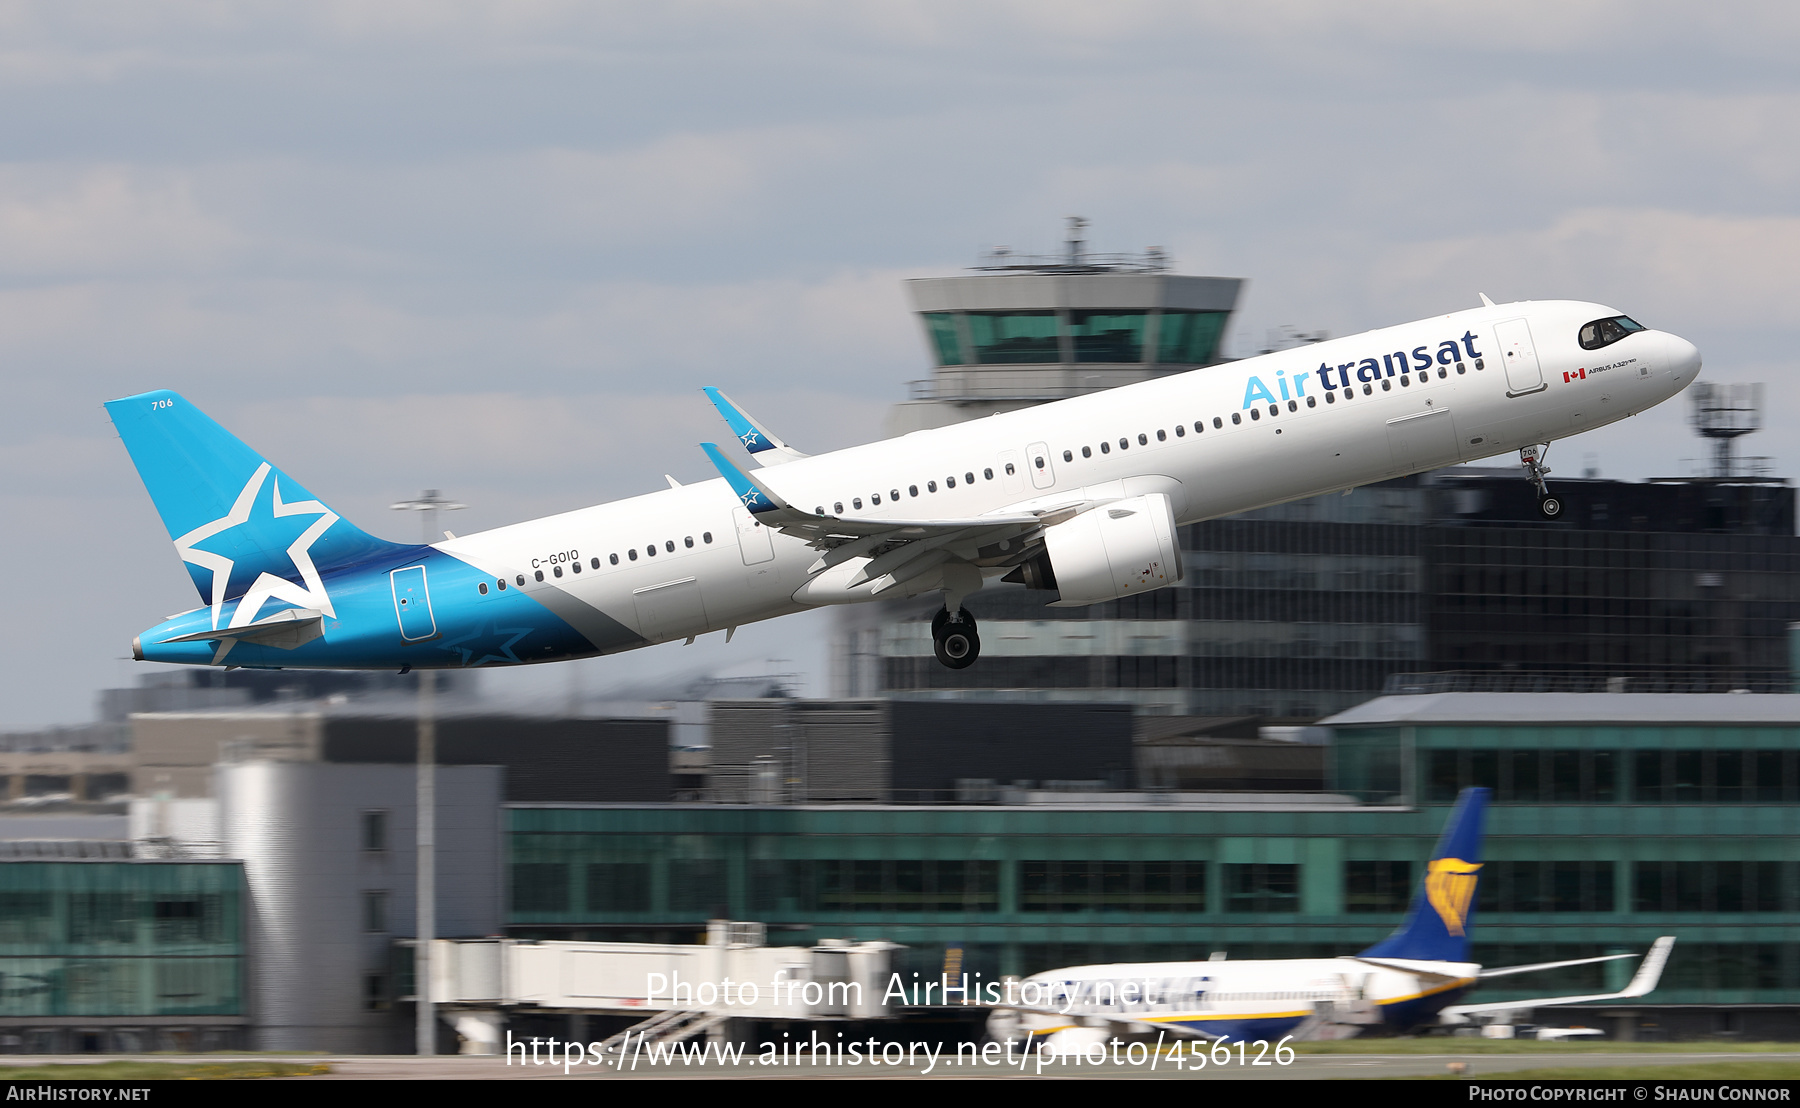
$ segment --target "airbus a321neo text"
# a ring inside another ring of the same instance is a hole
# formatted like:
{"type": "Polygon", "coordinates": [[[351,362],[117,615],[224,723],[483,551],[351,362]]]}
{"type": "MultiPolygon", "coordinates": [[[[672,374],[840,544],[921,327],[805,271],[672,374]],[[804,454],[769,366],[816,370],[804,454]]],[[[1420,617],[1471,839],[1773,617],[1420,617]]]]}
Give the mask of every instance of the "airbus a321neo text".
{"type": "Polygon", "coordinates": [[[934,620],[935,654],[946,667],[968,667],[981,653],[977,627],[962,602],[992,577],[1055,593],[1057,605],[1087,605],[1161,588],[1181,580],[1180,525],[1517,450],[1547,518],[1563,510],[1545,482],[1544,449],[1552,441],[1622,419],[1668,399],[1694,380],[1702,361],[1694,344],[1597,304],[1556,301],[1492,305],[1482,307],[815,456],[796,451],[714,389],[705,390],[757,467],[742,467],[711,443],[702,446],[721,478],[424,545],[387,542],[358,529],[179,395],[163,390],[112,401],[106,406],[200,595],[202,606],[165,619],[133,641],[137,660],[273,668],[405,669],[526,664],[607,654],[736,627],[817,606],[941,592],[945,604],[934,620]]]}

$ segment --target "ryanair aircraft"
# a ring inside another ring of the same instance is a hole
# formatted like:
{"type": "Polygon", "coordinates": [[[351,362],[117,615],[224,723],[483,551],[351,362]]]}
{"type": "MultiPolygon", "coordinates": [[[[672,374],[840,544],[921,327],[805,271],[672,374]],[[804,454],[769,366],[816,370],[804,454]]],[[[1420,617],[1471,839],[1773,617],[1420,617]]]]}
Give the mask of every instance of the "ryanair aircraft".
{"type": "Polygon", "coordinates": [[[1632,957],[1627,954],[1488,969],[1470,961],[1470,939],[1478,885],[1487,789],[1472,788],[1459,797],[1401,926],[1390,937],[1358,954],[1339,958],[1098,965],[1048,971],[1017,982],[989,1016],[989,1033],[999,1041],[1046,1036],[1057,1051],[1082,1047],[1119,1035],[1156,1035],[1238,1041],[1341,1037],[1373,1026],[1402,1031],[1433,1020],[1464,1024],[1477,1014],[1640,997],[1654,990],[1675,939],[1658,938],[1624,991],[1609,994],[1551,997],[1482,1004],[1456,1004],[1470,988],[1489,978],[1632,957]]]}
{"type": "Polygon", "coordinates": [[[222,666],[408,670],[535,663],[608,654],[724,630],[812,607],[941,592],[945,603],[934,622],[935,654],[946,667],[965,668],[980,655],[978,629],[962,602],[992,577],[1056,593],[1056,605],[1091,605],[1180,581],[1179,525],[1516,450],[1548,518],[1563,510],[1545,482],[1544,450],[1551,441],[1625,418],[1673,396],[1694,379],[1702,361],[1694,345],[1601,305],[1573,302],[1492,303],[1479,308],[816,456],[796,451],[712,388],[706,392],[758,467],[747,471],[710,443],[702,445],[721,478],[663,491],[422,546],[384,541],[358,529],[179,395],[158,390],[105,405],[199,593],[201,606],[166,619],[133,641],[137,660],[222,666]]]}

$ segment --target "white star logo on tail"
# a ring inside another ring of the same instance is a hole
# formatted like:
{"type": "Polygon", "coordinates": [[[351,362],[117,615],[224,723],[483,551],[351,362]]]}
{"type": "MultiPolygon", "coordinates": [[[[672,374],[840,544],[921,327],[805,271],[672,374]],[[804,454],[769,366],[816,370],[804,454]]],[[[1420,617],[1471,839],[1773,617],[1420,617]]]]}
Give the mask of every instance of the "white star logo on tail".
{"type": "MultiPolygon", "coordinates": [[[[304,587],[269,573],[261,573],[239,603],[228,626],[239,627],[252,623],[266,600],[273,598],[288,601],[299,607],[316,609],[335,619],[335,611],[309,553],[312,544],[340,518],[316,499],[283,504],[278,479],[273,490],[272,517],[315,514],[319,517],[286,550],[304,583],[304,587]]],[[[272,470],[266,461],[255,471],[225,516],[210,522],[174,540],[179,556],[186,562],[208,569],[214,574],[210,598],[212,628],[217,630],[234,561],[228,557],[195,548],[196,544],[249,521],[262,486],[272,470]]]]}

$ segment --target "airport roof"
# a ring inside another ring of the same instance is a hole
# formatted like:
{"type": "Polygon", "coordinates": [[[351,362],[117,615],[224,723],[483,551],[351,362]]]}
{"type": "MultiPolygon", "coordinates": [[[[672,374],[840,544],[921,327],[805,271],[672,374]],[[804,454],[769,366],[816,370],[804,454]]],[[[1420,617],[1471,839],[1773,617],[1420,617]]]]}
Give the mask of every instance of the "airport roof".
{"type": "Polygon", "coordinates": [[[1383,696],[1320,721],[1323,726],[1425,725],[1436,724],[1683,724],[1716,725],[1800,724],[1800,695],[1727,693],[1438,693],[1434,694],[1383,696]]]}

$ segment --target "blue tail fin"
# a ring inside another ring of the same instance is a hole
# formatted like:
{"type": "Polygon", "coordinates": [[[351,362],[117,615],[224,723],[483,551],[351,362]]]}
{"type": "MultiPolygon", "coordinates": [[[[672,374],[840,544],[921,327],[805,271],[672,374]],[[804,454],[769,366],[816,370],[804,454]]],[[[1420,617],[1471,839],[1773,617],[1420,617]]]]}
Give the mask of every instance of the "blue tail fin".
{"type": "Polygon", "coordinates": [[[1463,789],[1446,825],[1401,927],[1386,939],[1362,952],[1362,956],[1457,962],[1469,962],[1469,939],[1476,907],[1485,811],[1491,793],[1485,788],[1463,789]]]}
{"type": "MultiPolygon", "coordinates": [[[[386,553],[398,554],[411,548],[372,537],[339,517],[299,485],[179,395],[163,390],[112,401],[105,405],[170,535],[217,627],[222,604],[255,591],[255,607],[272,600],[333,612],[320,578],[338,568],[386,553]]],[[[257,618],[252,611],[242,621],[257,618]]]]}

